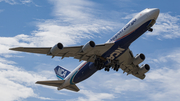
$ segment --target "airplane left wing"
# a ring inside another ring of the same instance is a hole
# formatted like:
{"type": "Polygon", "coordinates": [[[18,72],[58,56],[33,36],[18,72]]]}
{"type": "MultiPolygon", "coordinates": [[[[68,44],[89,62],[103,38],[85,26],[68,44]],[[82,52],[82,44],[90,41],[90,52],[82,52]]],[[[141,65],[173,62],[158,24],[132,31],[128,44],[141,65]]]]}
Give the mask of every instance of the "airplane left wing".
{"type": "Polygon", "coordinates": [[[93,59],[95,55],[98,56],[100,56],[105,52],[111,48],[114,44],[115,43],[110,43],[95,45],[93,41],[91,41],[85,44],[86,45],[79,46],[67,47],[63,47],[61,43],[56,44],[54,47],[38,47],[40,48],[34,47],[22,47],[10,48],[10,50],[26,52],[33,53],[44,54],[54,57],[54,56],[58,56],[62,57],[62,59],[65,57],[74,57],[75,59],[79,59],[80,61],[83,60],[90,62],[94,62],[94,59],[93,59]]]}
{"type": "Polygon", "coordinates": [[[38,84],[50,86],[58,87],[66,81],[64,80],[52,80],[48,81],[37,81],[36,84],[38,84]]]}

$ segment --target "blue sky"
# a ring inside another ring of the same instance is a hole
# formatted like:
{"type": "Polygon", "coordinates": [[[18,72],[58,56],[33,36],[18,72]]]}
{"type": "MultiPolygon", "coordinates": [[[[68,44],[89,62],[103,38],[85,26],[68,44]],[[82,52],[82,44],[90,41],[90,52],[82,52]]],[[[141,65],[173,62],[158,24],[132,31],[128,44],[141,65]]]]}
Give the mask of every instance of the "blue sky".
{"type": "Polygon", "coordinates": [[[170,100],[179,101],[180,97],[180,48],[179,44],[180,34],[180,14],[179,9],[180,0],[175,0],[172,2],[168,0],[142,0],[75,0],[7,0],[0,0],[0,79],[0,101],[7,101],[19,100],[26,101],[42,101],[46,100],[59,101],[72,101],[76,100],[83,101],[144,101],[144,100],[149,101],[168,101],[170,100]],[[56,88],[43,86],[35,84],[35,81],[56,79],[53,68],[60,65],[72,71],[77,66],[82,63],[72,58],[64,58],[62,61],[59,56],[52,59],[48,56],[35,54],[15,52],[7,50],[10,48],[22,46],[25,47],[51,47],[60,42],[67,46],[83,45],[92,39],[97,44],[104,43],[117,32],[137,13],[146,8],[160,8],[160,14],[156,24],[153,27],[154,31],[152,33],[147,32],[131,44],[130,48],[135,55],[139,53],[144,53],[147,59],[143,62],[148,64],[152,67],[143,81],[130,75],[123,74],[123,71],[116,72],[112,70],[110,72],[106,72],[103,70],[97,72],[92,76],[86,80],[76,85],[81,89],[78,93],[65,90],[57,91],[56,88]]]}

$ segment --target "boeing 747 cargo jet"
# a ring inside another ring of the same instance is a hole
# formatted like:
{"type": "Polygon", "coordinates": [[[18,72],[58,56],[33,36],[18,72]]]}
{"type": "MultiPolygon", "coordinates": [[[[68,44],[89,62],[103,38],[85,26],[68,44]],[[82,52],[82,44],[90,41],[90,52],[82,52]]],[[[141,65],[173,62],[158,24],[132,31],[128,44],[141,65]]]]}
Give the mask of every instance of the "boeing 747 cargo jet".
{"type": "Polygon", "coordinates": [[[86,79],[95,73],[95,72],[104,68],[105,71],[109,71],[111,67],[114,71],[118,71],[120,67],[122,70],[128,74],[131,74],[138,78],[143,79],[145,78],[145,73],[149,71],[150,69],[149,65],[145,64],[141,66],[138,65],[145,60],[145,56],[141,53],[137,55],[134,58],[133,54],[129,48],[130,44],[140,36],[147,31],[153,32],[151,31],[153,31],[152,27],[155,23],[160,11],[156,8],[152,8],[152,9],[147,8],[139,13],[131,20],[117,33],[105,43],[103,44],[97,44],[96,46],[95,42],[91,41],[87,42],[86,44],[81,46],[63,47],[63,43],[58,43],[52,47],[24,47],[10,48],[10,50],[26,52],[42,54],[45,54],[53,57],[58,56],[62,57],[62,59],[65,57],[74,57],[75,59],[79,59],[79,61],[83,60],[85,62],[83,62],[76,68],[71,72],[68,70],[60,66],[57,66],[54,70],[59,80],[43,81],[38,81],[35,83],[44,85],[57,87],[58,90],[65,89],[71,90],[76,92],[80,90],[79,89],[75,84],[76,84],[86,79]]]}

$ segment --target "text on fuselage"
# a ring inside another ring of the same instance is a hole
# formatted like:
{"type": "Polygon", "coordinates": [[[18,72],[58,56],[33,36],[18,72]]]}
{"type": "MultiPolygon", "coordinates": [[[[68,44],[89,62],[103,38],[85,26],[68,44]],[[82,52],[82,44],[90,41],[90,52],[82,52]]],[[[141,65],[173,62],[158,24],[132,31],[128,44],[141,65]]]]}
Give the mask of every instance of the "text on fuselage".
{"type": "Polygon", "coordinates": [[[128,28],[133,25],[134,25],[134,24],[136,21],[136,19],[135,19],[130,22],[122,29],[114,36],[108,41],[110,42],[115,41],[119,36],[122,32],[123,32],[128,28]]]}
{"type": "Polygon", "coordinates": [[[107,56],[107,59],[112,60],[113,60],[121,54],[125,49],[121,48],[116,49],[113,53],[112,52],[108,58],[107,56]]]}

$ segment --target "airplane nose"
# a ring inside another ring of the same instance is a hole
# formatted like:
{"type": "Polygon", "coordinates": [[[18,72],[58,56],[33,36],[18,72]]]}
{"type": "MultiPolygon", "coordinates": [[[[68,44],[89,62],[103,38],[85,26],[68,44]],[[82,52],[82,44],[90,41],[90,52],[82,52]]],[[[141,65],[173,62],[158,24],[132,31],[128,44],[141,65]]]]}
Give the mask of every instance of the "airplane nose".
{"type": "Polygon", "coordinates": [[[154,8],[152,11],[155,15],[159,15],[160,10],[158,8],[154,8]]]}
{"type": "Polygon", "coordinates": [[[150,16],[154,17],[152,18],[156,20],[160,12],[161,11],[157,8],[154,8],[150,9],[149,17],[150,16]]]}

